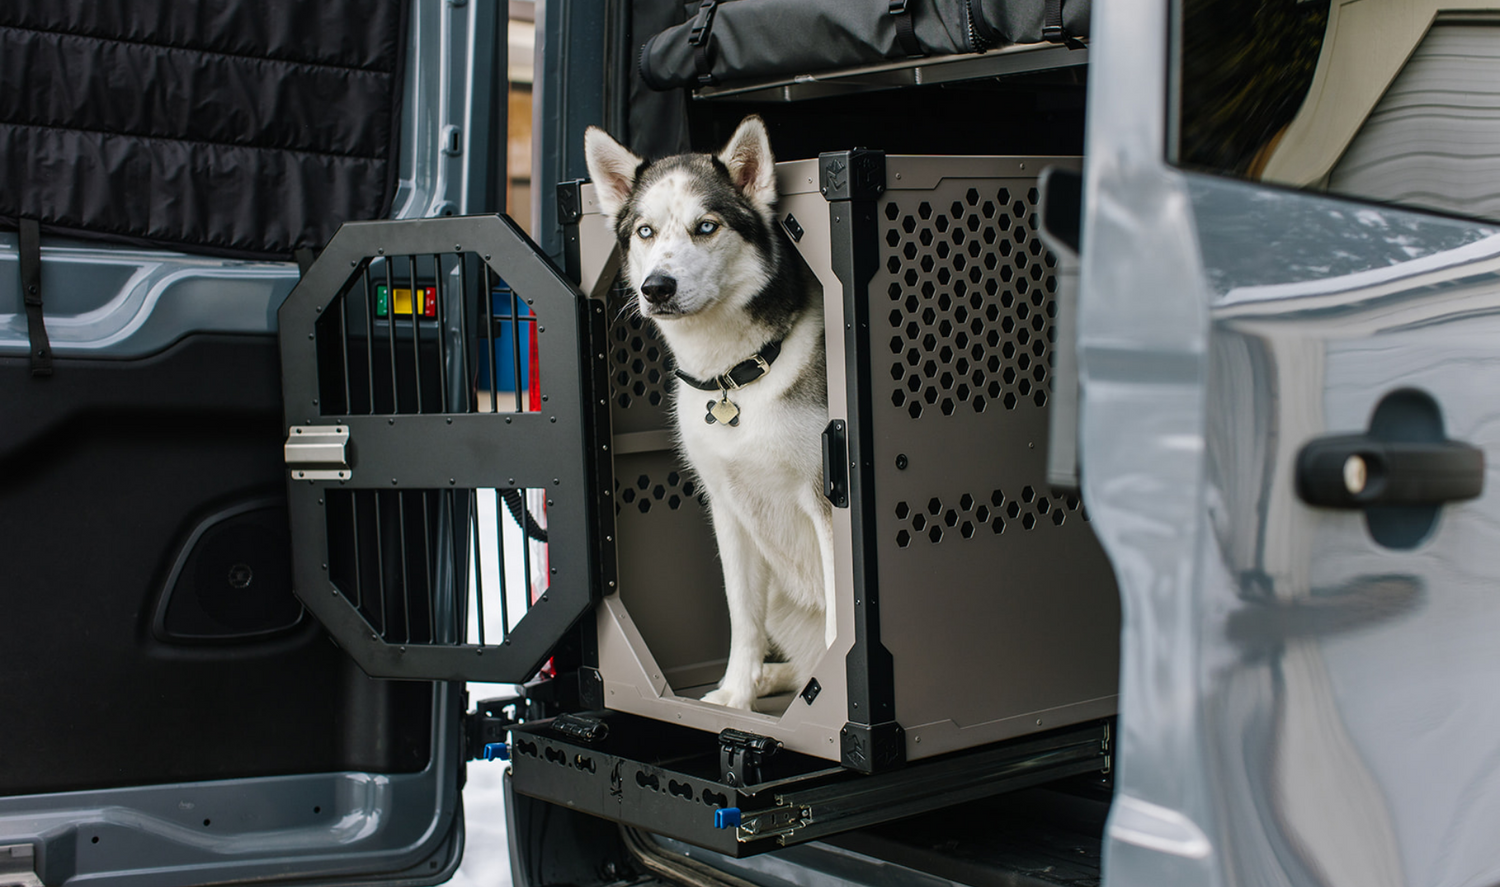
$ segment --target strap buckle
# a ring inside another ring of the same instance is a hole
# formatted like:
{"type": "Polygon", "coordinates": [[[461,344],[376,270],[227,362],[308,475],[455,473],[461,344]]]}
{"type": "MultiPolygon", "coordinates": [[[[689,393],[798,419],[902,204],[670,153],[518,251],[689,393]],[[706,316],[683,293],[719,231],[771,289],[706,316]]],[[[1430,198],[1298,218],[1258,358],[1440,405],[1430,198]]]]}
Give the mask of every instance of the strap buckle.
{"type": "Polygon", "coordinates": [[[907,13],[908,0],[889,0],[888,7],[888,13],[891,15],[901,15],[907,13]]]}
{"type": "Polygon", "coordinates": [[[710,32],[719,0],[702,0],[688,37],[689,45],[698,46],[705,43],[710,32]]]}
{"type": "Polygon", "coordinates": [[[749,359],[723,375],[719,379],[721,389],[736,391],[766,375],[769,371],[770,365],[760,353],[756,353],[749,359]],[[735,380],[733,373],[752,361],[759,371],[743,383],[735,380]]]}

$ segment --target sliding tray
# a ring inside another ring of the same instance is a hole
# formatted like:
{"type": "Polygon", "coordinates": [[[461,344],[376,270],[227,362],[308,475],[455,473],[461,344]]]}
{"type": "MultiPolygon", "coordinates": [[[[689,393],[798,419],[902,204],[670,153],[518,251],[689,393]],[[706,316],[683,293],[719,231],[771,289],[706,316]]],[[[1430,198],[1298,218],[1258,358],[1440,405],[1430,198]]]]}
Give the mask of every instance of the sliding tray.
{"type": "Polygon", "coordinates": [[[887,774],[861,775],[818,759],[777,748],[773,740],[733,731],[715,735],[616,712],[600,712],[526,724],[512,729],[510,748],[515,792],[674,838],[738,858],[1078,774],[1110,771],[1110,723],[1093,722],[927,760],[887,774]]]}

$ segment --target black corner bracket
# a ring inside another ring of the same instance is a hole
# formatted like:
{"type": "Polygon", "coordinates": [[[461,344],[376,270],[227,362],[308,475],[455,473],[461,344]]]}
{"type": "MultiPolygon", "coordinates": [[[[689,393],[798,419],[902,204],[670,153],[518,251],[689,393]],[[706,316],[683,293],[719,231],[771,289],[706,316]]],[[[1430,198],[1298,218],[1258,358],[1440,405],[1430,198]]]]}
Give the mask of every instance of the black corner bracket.
{"type": "Polygon", "coordinates": [[[578,672],[579,694],[579,702],[582,707],[592,710],[604,708],[604,683],[601,674],[597,668],[586,666],[580,668],[578,672]]]}
{"type": "Polygon", "coordinates": [[[582,210],[581,187],[587,180],[579,179],[557,183],[556,192],[558,220],[560,224],[568,224],[576,222],[581,218],[582,210]]]}
{"type": "Polygon", "coordinates": [[[840,730],[841,766],[866,774],[885,772],[896,768],[905,763],[905,741],[903,728],[894,720],[872,725],[849,722],[840,730]]]}
{"type": "Polygon", "coordinates": [[[857,148],[847,151],[826,153],[819,155],[820,183],[821,192],[828,201],[851,200],[872,200],[878,198],[886,189],[886,159],[884,151],[857,148]]]}

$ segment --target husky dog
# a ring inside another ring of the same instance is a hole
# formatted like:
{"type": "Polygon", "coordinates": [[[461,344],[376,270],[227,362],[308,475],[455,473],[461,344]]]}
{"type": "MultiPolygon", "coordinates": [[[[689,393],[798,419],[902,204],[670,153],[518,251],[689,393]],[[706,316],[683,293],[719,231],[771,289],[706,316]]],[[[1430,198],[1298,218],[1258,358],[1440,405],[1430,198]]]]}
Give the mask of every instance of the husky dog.
{"type": "Polygon", "coordinates": [[[647,163],[596,127],[586,132],[586,161],[602,210],[618,236],[625,272],[641,314],[656,323],[674,358],[676,371],[674,406],[679,443],[706,489],[722,567],[732,630],[727,670],[718,688],[703,697],[706,702],[747,709],[758,696],[800,690],[832,640],[833,553],[830,504],[823,494],[820,433],[828,422],[822,292],[775,222],[776,189],[774,160],[763,120],[746,117],[720,154],[683,154],[647,163]],[[773,648],[785,662],[765,662],[773,648]]]}

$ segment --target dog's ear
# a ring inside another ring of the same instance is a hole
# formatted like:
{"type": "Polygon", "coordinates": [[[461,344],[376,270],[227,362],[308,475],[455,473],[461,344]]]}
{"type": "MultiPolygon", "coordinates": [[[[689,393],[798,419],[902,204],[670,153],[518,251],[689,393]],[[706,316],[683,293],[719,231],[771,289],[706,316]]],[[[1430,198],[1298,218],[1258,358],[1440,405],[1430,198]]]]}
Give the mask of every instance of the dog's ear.
{"type": "Polygon", "coordinates": [[[769,210],[776,201],[775,163],[765,125],[758,115],[750,115],[743,120],[718,157],[728,169],[735,187],[752,201],[769,210]]]}
{"type": "Polygon", "coordinates": [[[618,211],[628,198],[642,159],[630,151],[598,127],[589,126],[585,134],[586,164],[604,214],[612,223],[618,211]]]}

